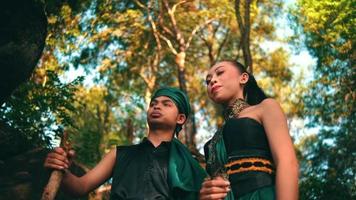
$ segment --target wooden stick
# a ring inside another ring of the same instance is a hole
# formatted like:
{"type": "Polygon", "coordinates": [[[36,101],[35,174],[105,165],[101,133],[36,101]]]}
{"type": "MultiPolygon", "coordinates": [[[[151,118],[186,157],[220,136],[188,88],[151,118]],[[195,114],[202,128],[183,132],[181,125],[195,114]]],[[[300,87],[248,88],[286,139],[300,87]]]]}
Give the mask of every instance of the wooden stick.
{"type": "MultiPolygon", "coordinates": [[[[50,177],[48,182],[45,188],[44,189],[41,200],[54,200],[60,186],[64,173],[64,171],[58,170],[53,170],[50,177]]],[[[63,135],[63,139],[62,137],[61,142],[60,146],[66,151],[67,154],[70,149],[70,145],[69,145],[67,132],[64,132],[63,135]]]]}
{"type": "Polygon", "coordinates": [[[63,176],[63,172],[59,170],[54,170],[51,174],[51,175],[42,195],[42,196],[41,200],[54,200],[60,186],[63,176]]]}

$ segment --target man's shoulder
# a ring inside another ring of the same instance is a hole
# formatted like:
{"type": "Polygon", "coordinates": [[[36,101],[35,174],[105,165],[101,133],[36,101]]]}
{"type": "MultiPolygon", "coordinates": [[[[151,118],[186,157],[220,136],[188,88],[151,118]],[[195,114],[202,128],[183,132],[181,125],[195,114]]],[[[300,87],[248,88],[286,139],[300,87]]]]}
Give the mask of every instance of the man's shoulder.
{"type": "Polygon", "coordinates": [[[134,145],[120,145],[116,146],[116,159],[115,157],[116,163],[121,163],[128,160],[129,159],[134,155],[132,155],[133,153],[133,146],[136,146],[134,145]]]}
{"type": "Polygon", "coordinates": [[[130,145],[120,145],[116,146],[116,148],[117,152],[128,151],[130,151],[135,150],[139,148],[140,144],[134,144],[130,145]]]}

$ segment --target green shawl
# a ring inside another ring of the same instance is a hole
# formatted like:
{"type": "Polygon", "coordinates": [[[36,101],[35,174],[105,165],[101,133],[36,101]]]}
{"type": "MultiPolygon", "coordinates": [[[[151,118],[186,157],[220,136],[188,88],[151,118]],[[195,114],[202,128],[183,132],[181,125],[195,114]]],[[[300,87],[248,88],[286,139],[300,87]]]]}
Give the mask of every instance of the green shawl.
{"type": "Polygon", "coordinates": [[[204,169],[200,165],[192,156],[187,147],[181,143],[178,139],[174,138],[171,144],[169,161],[168,168],[168,183],[170,187],[173,194],[174,199],[191,200],[195,200],[199,198],[199,192],[204,179],[207,175],[204,169]]]}

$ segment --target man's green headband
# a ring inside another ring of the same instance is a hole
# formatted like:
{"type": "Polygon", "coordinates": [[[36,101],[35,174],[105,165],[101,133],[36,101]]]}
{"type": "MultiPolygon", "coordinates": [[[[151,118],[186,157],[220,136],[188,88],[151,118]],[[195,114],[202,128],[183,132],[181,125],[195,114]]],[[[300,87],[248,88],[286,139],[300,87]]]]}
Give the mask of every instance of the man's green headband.
{"type": "MultiPolygon", "coordinates": [[[[151,101],[156,98],[162,96],[166,96],[170,98],[175,104],[178,107],[179,113],[184,113],[187,119],[191,111],[188,95],[187,97],[186,93],[179,89],[171,87],[163,87],[156,90],[151,99],[151,101]]],[[[179,127],[177,124],[176,131],[177,135],[178,133],[182,128],[181,124],[179,127]]]]}

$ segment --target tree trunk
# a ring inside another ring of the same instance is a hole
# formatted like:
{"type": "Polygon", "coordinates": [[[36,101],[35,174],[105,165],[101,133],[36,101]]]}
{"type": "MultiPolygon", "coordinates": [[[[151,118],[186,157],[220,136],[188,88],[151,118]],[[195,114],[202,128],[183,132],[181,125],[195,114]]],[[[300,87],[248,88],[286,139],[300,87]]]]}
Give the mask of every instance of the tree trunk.
{"type": "MultiPolygon", "coordinates": [[[[191,149],[196,147],[195,143],[196,127],[194,116],[195,116],[194,109],[191,109],[192,111],[185,125],[185,130],[184,141],[187,146],[191,149]]],[[[188,94],[186,85],[185,70],[185,57],[186,55],[184,51],[180,51],[176,56],[175,61],[178,67],[178,76],[179,86],[181,90],[188,94]]]]}
{"type": "Polygon", "coordinates": [[[134,139],[134,129],[132,121],[129,117],[126,121],[126,130],[125,132],[127,140],[132,144],[134,139]]]}
{"type": "Polygon", "coordinates": [[[251,0],[246,0],[244,4],[244,12],[243,16],[240,9],[241,5],[241,4],[240,0],[236,0],[235,3],[235,11],[237,22],[239,26],[241,37],[241,42],[240,42],[243,54],[244,62],[245,65],[248,69],[251,74],[253,73],[253,66],[252,57],[250,49],[250,10],[251,0]]]}
{"type": "Polygon", "coordinates": [[[178,69],[178,76],[179,86],[182,91],[187,92],[186,84],[185,71],[185,56],[186,56],[185,52],[179,52],[176,56],[175,61],[177,65],[178,69]]]}

